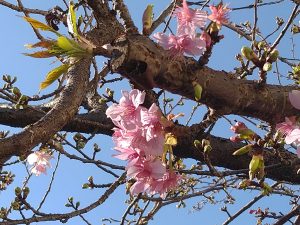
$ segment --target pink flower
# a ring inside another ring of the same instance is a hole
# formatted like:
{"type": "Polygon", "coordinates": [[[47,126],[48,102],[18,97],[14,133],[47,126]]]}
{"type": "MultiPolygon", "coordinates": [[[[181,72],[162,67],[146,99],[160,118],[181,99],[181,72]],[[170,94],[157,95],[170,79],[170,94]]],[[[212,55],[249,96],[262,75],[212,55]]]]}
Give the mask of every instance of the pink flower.
{"type": "Polygon", "coordinates": [[[177,33],[180,35],[181,34],[188,34],[195,33],[195,29],[198,27],[199,28],[204,28],[207,18],[207,13],[198,9],[190,9],[187,4],[186,0],[182,0],[182,7],[177,7],[174,12],[172,16],[177,17],[178,21],[177,33]]]}
{"type": "Polygon", "coordinates": [[[242,122],[236,122],[235,125],[230,127],[231,130],[235,133],[239,134],[243,132],[244,130],[248,129],[246,125],[242,122]]]}
{"type": "Polygon", "coordinates": [[[294,116],[292,117],[288,117],[290,118],[286,117],[285,120],[285,122],[277,124],[276,127],[276,129],[282,133],[282,134],[287,135],[291,133],[295,128],[299,128],[298,127],[296,124],[296,117],[294,116]]]}
{"type": "Polygon", "coordinates": [[[150,192],[151,194],[155,194],[158,193],[163,198],[165,198],[167,193],[171,190],[177,187],[182,178],[182,176],[174,172],[167,171],[162,178],[156,180],[152,180],[151,183],[150,188],[150,192]]]}
{"type": "Polygon", "coordinates": [[[141,149],[144,153],[145,154],[149,156],[151,155],[156,156],[161,156],[163,151],[164,137],[163,133],[162,132],[158,133],[155,133],[155,138],[154,136],[151,140],[147,141],[145,136],[146,132],[141,128],[139,128],[133,131],[126,131],[116,128],[114,128],[115,132],[113,135],[113,140],[115,143],[117,147],[124,148],[128,148],[128,147],[141,149]]]}
{"type": "Polygon", "coordinates": [[[294,142],[299,142],[300,145],[300,129],[298,128],[296,128],[286,135],[285,140],[286,144],[292,144],[294,142]]]}
{"type": "Polygon", "coordinates": [[[230,141],[235,142],[239,142],[243,140],[238,136],[231,136],[230,139],[230,141]]]}
{"type": "Polygon", "coordinates": [[[140,179],[145,178],[150,178],[157,179],[162,178],[165,172],[166,172],[166,168],[163,166],[161,161],[156,159],[147,159],[143,161],[139,161],[138,163],[126,167],[127,172],[127,176],[130,178],[140,179]]]}
{"type": "Polygon", "coordinates": [[[150,186],[149,179],[145,178],[144,179],[140,179],[136,180],[136,182],[132,185],[130,189],[130,193],[133,195],[136,195],[140,193],[147,192],[150,186]]]}
{"type": "Polygon", "coordinates": [[[203,54],[206,48],[206,43],[202,39],[191,36],[185,34],[177,36],[171,34],[167,35],[163,33],[160,32],[155,34],[153,36],[164,49],[169,50],[173,55],[186,53],[186,54],[194,56],[203,54]]]}
{"type": "Polygon", "coordinates": [[[229,15],[228,15],[231,10],[228,7],[227,9],[227,5],[223,6],[221,3],[220,5],[216,7],[217,6],[210,6],[210,10],[212,11],[212,14],[208,16],[209,17],[207,18],[216,23],[220,26],[223,24],[224,24],[228,23],[229,17],[229,15]]]}
{"type": "Polygon", "coordinates": [[[204,30],[200,37],[201,40],[205,41],[206,45],[206,49],[207,48],[211,46],[211,38],[209,34],[206,32],[204,30]]]}
{"type": "Polygon", "coordinates": [[[135,148],[130,148],[132,147],[125,148],[115,147],[114,149],[120,153],[113,156],[121,160],[126,160],[130,163],[129,164],[133,163],[133,164],[137,162],[143,155],[144,157],[143,151],[139,149],[135,148]]]}
{"type": "Polygon", "coordinates": [[[46,174],[46,170],[48,166],[50,169],[51,165],[50,162],[49,162],[52,157],[51,155],[45,152],[39,151],[37,151],[32,153],[27,157],[27,161],[29,165],[33,165],[34,166],[30,168],[31,172],[37,176],[38,176],[43,173],[46,174]]]}
{"type": "Polygon", "coordinates": [[[300,110],[300,91],[296,90],[291,90],[293,91],[289,92],[289,98],[290,102],[294,108],[295,108],[300,110]]]}
{"type": "Polygon", "coordinates": [[[161,116],[161,114],[158,107],[153,103],[149,109],[148,111],[147,109],[141,110],[141,121],[143,125],[143,128],[145,132],[145,136],[147,141],[151,141],[150,140],[159,136],[162,136],[163,128],[160,122],[162,114],[161,116]]]}
{"type": "Polygon", "coordinates": [[[141,107],[139,107],[144,101],[145,96],[145,92],[142,92],[136,89],[134,89],[129,93],[126,91],[122,91],[122,95],[123,95],[120,100],[119,104],[114,104],[109,107],[106,111],[106,113],[107,117],[111,118],[115,125],[126,130],[131,130],[136,129],[137,126],[140,121],[140,113],[141,107]]]}

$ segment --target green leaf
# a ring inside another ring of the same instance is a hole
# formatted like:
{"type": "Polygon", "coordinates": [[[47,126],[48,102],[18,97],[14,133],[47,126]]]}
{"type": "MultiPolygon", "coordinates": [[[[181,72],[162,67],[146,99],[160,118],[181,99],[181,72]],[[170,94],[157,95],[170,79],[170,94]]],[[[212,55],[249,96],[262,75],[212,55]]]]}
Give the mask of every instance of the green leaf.
{"type": "Polygon", "coordinates": [[[239,156],[237,155],[242,155],[248,153],[251,149],[252,151],[252,145],[250,144],[248,145],[247,145],[235,151],[232,155],[239,156]]]}
{"type": "Polygon", "coordinates": [[[194,92],[196,102],[197,101],[199,101],[201,99],[202,93],[203,90],[201,85],[196,82],[193,82],[194,92]]]}
{"type": "Polygon", "coordinates": [[[62,36],[61,36],[57,38],[57,46],[64,50],[69,51],[69,50],[73,50],[74,49],[74,45],[73,47],[71,40],[66,37],[62,36]]]}
{"type": "Polygon", "coordinates": [[[76,14],[74,8],[74,3],[71,1],[70,1],[68,14],[67,19],[67,23],[69,32],[75,36],[76,37],[78,36],[78,32],[76,22],[76,14]]]}
{"type": "Polygon", "coordinates": [[[87,50],[82,48],[78,43],[70,39],[63,36],[59,36],[57,40],[57,47],[61,49],[57,49],[53,48],[52,51],[53,52],[61,52],[61,54],[65,54],[69,56],[73,56],[76,57],[88,54],[88,52],[87,50]],[[62,50],[64,51],[61,51],[62,50]]]}
{"type": "Polygon", "coordinates": [[[51,27],[39,21],[29,17],[23,17],[27,22],[31,24],[31,26],[37,29],[39,29],[52,32],[56,34],[57,36],[61,36],[61,34],[60,34],[55,30],[51,27]]]}
{"type": "Polygon", "coordinates": [[[39,52],[29,53],[23,53],[24,55],[36,58],[47,58],[55,56],[54,54],[48,51],[37,51],[39,52]]]}
{"type": "Polygon", "coordinates": [[[60,77],[62,74],[66,73],[69,68],[72,65],[68,64],[64,64],[54,69],[47,74],[46,78],[40,85],[40,90],[41,90],[47,87],[60,77]]]}

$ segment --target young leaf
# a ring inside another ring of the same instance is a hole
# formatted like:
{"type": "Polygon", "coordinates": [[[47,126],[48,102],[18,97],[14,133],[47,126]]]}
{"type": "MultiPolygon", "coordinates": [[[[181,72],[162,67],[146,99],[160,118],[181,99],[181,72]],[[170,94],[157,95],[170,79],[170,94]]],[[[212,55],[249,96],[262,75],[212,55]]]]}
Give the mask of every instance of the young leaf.
{"type": "Polygon", "coordinates": [[[153,9],[154,5],[150,4],[149,4],[145,10],[143,14],[142,20],[143,24],[143,34],[145,35],[149,35],[151,26],[152,26],[153,20],[153,9]]]}
{"type": "Polygon", "coordinates": [[[40,90],[41,90],[47,87],[60,77],[62,74],[66,73],[68,69],[71,65],[69,64],[64,64],[54,69],[47,74],[46,78],[40,85],[40,90]]]}
{"type": "Polygon", "coordinates": [[[39,47],[48,49],[54,45],[55,43],[55,41],[45,40],[43,41],[41,41],[34,44],[26,44],[25,47],[29,49],[33,48],[37,48],[39,47]]]}
{"type": "Polygon", "coordinates": [[[251,149],[252,151],[252,145],[250,144],[245,146],[244,146],[241,148],[235,151],[232,155],[239,156],[237,155],[242,155],[248,153],[251,149]]]}
{"type": "Polygon", "coordinates": [[[64,36],[61,36],[57,38],[57,46],[64,50],[69,51],[69,50],[73,50],[74,48],[74,47],[71,42],[72,41],[64,36]]]}
{"type": "Polygon", "coordinates": [[[57,46],[63,50],[66,51],[65,53],[70,56],[78,56],[83,55],[88,52],[84,49],[76,42],[63,36],[59,36],[57,40],[57,46]]]}
{"type": "Polygon", "coordinates": [[[76,22],[76,14],[74,8],[74,4],[71,0],[69,6],[69,10],[67,18],[67,23],[69,32],[75,36],[76,37],[78,36],[78,32],[76,22]]]}
{"type": "Polygon", "coordinates": [[[48,51],[37,51],[39,52],[29,53],[24,53],[24,55],[29,56],[35,58],[47,58],[55,56],[54,54],[48,51]]]}
{"type": "Polygon", "coordinates": [[[253,172],[254,174],[262,165],[263,157],[260,155],[254,155],[253,154],[252,159],[249,164],[249,171],[253,172]]]}
{"type": "Polygon", "coordinates": [[[59,36],[61,35],[55,30],[51,27],[39,21],[29,17],[23,17],[26,21],[32,25],[33,28],[34,26],[34,28],[43,30],[52,32],[59,36]]]}

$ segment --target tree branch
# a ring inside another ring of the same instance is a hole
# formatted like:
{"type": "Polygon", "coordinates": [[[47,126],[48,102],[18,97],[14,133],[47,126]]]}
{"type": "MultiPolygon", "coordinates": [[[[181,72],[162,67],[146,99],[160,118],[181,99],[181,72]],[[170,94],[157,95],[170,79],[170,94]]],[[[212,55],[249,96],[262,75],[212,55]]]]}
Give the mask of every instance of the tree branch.
{"type": "MultiPolygon", "coordinates": [[[[233,156],[232,153],[246,144],[241,143],[234,143],[227,139],[211,135],[207,137],[210,141],[213,149],[209,155],[211,161],[214,166],[222,167],[234,170],[245,169],[241,172],[248,174],[248,169],[251,156],[246,155],[240,156],[233,156]]],[[[265,159],[266,166],[273,165],[278,165],[276,168],[272,167],[266,170],[266,175],[267,177],[277,181],[286,181],[295,184],[300,184],[300,178],[297,172],[300,167],[300,161],[296,155],[287,151],[281,151],[279,156],[266,148],[264,159],[265,159]]],[[[99,112],[92,112],[84,114],[78,114],[68,123],[61,129],[65,131],[87,133],[105,134],[111,136],[113,133],[112,129],[114,126],[112,122],[106,116],[103,111],[99,112]]],[[[199,139],[202,133],[202,129],[199,125],[185,126],[178,126],[174,130],[178,138],[178,144],[174,150],[174,154],[178,157],[187,158],[192,158],[199,161],[204,161],[202,152],[193,147],[193,143],[195,139],[199,139]]],[[[43,114],[38,111],[29,108],[22,110],[6,109],[0,108],[0,123],[10,126],[21,127],[33,123],[43,117],[43,114]]]]}
{"type": "Polygon", "coordinates": [[[263,86],[254,81],[236,79],[234,75],[223,71],[218,71],[208,67],[200,67],[195,59],[189,58],[180,58],[175,60],[164,50],[149,39],[143,36],[135,35],[136,36],[122,37],[117,40],[115,46],[123,54],[120,58],[113,59],[111,65],[112,71],[117,72],[131,80],[142,85],[145,89],[150,88],[157,87],[188,98],[194,101],[194,90],[192,82],[196,82],[201,85],[203,90],[200,102],[216,110],[218,114],[234,114],[244,116],[254,117],[272,123],[277,123],[284,120],[285,116],[299,115],[299,111],[292,107],[288,99],[288,93],[294,89],[298,89],[298,87],[272,85],[268,84],[263,86]]]}
{"type": "Polygon", "coordinates": [[[58,131],[62,129],[68,121],[70,121],[76,113],[85,93],[89,76],[90,64],[90,59],[83,59],[75,64],[68,72],[69,78],[65,88],[61,92],[56,104],[54,106],[46,115],[32,125],[26,127],[21,133],[15,134],[11,137],[0,140],[0,165],[13,155],[25,155],[34,147],[40,143],[45,142],[58,131]]]}

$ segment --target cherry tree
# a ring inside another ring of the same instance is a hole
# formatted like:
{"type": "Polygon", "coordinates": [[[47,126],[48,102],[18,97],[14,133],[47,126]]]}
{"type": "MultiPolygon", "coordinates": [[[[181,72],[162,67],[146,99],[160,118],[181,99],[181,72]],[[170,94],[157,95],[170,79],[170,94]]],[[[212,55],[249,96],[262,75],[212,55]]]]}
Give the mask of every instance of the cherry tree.
{"type": "Polygon", "coordinates": [[[122,195],[115,210],[117,217],[103,214],[102,224],[156,224],[156,214],[173,203],[178,208],[189,207],[196,211],[212,206],[218,213],[221,224],[239,223],[239,218],[253,218],[248,224],[300,224],[299,188],[300,176],[300,124],[299,120],[300,100],[299,80],[300,66],[297,55],[299,0],[225,2],[175,0],[152,4],[145,2],[138,21],[130,7],[133,2],[120,0],[86,0],[57,2],[50,9],[36,8],[33,3],[27,5],[20,0],[15,3],[0,0],[1,10],[18,12],[24,26],[31,27],[36,43],[26,44],[23,57],[38,63],[49,58],[54,62],[38,86],[30,85],[35,92],[27,93],[17,77],[4,73],[0,95],[2,101],[0,111],[0,123],[12,129],[8,132],[5,126],[0,133],[0,197],[7,194],[10,202],[0,206],[1,224],[8,225],[51,221],[71,224],[74,217],[81,223],[94,224],[95,210],[109,210],[108,204],[116,193],[122,195]],[[73,178],[78,183],[69,185],[58,177],[69,165],[73,178]],[[247,21],[233,21],[232,14],[240,15],[245,12],[253,17],[247,21]],[[66,189],[70,193],[77,188],[81,189],[79,196],[61,196],[60,189],[66,189]],[[267,22],[267,16],[259,13],[261,9],[272,9],[273,22],[267,22]],[[233,57],[221,49],[225,46],[238,49],[233,57]],[[58,194],[66,204],[55,202],[50,198],[58,194]],[[277,15],[281,10],[290,13],[286,19],[277,15]],[[272,204],[279,195],[281,200],[279,209],[272,204]],[[233,62],[230,69],[223,63],[228,59],[233,62]],[[243,203],[238,199],[246,197],[249,202],[243,203]],[[270,202],[269,206],[262,202],[266,197],[270,202]],[[89,195],[90,202],[85,202],[84,195],[89,195]],[[37,189],[41,187],[47,188],[39,194],[37,189]],[[82,175],[85,181],[75,179],[82,175]]]}

